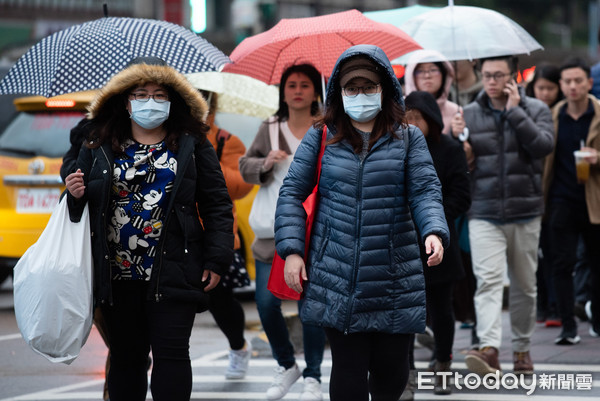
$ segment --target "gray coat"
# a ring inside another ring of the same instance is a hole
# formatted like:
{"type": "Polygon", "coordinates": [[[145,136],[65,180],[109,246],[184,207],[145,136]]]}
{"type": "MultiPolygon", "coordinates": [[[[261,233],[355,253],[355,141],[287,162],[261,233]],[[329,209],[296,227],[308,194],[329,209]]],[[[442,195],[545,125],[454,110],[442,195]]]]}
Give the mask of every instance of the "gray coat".
{"type": "Polygon", "coordinates": [[[466,124],[470,131],[469,141],[472,146],[475,159],[475,164],[471,174],[471,189],[472,203],[468,214],[470,218],[488,219],[503,222],[535,217],[543,214],[542,174],[544,157],[553,151],[553,124],[550,111],[546,104],[537,99],[525,96],[524,90],[520,89],[521,100],[519,106],[503,112],[498,123],[489,104],[489,98],[483,90],[475,101],[464,108],[464,116],[466,124]]]}

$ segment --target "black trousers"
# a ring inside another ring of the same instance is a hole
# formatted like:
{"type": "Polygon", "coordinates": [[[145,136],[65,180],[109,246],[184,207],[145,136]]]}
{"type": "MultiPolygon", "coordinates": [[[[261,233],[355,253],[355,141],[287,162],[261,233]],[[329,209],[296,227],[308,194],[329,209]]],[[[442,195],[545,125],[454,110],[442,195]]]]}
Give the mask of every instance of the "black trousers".
{"type": "Polygon", "coordinates": [[[376,332],[371,332],[346,334],[331,328],[324,328],[329,341],[332,355],[332,367],[329,391],[331,401],[368,401],[370,393],[372,401],[398,401],[407,383],[409,370],[408,355],[410,334],[392,334],[376,332]]]}
{"type": "Polygon", "coordinates": [[[209,310],[218,326],[228,339],[231,350],[239,350],[243,348],[245,344],[244,334],[245,322],[245,316],[243,308],[239,302],[234,296],[232,289],[224,287],[219,283],[216,287],[209,292],[209,310]]]}
{"type": "Polygon", "coordinates": [[[578,241],[581,234],[585,244],[590,264],[590,286],[596,290],[591,292],[593,323],[595,331],[600,330],[600,304],[600,252],[600,224],[590,224],[587,208],[574,206],[567,203],[552,203],[547,211],[549,234],[549,247],[551,251],[551,256],[555,293],[558,311],[562,321],[563,330],[571,331],[576,330],[577,326],[574,316],[574,304],[575,300],[573,278],[573,273],[577,258],[578,241]]]}
{"type": "Polygon", "coordinates": [[[452,298],[454,289],[454,281],[431,284],[427,284],[426,289],[426,298],[427,312],[429,316],[428,320],[434,333],[435,348],[433,357],[440,362],[449,362],[452,358],[452,350],[455,332],[455,322],[452,298]]]}
{"type": "Polygon", "coordinates": [[[146,300],[148,282],[141,281],[113,281],[113,306],[101,306],[105,321],[110,348],[110,370],[108,376],[108,388],[111,401],[145,401],[148,387],[147,367],[149,353],[152,349],[153,365],[151,379],[151,390],[154,401],[189,401],[192,389],[192,372],[189,353],[189,341],[196,312],[196,303],[182,302],[167,300],[158,303],[146,300]]]}

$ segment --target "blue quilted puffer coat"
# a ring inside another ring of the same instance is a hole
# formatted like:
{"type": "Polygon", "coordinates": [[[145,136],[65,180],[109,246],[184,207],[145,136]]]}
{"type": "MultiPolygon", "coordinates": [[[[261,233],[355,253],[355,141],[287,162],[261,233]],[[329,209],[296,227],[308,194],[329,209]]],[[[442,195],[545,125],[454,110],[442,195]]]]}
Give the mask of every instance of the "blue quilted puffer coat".
{"type": "MultiPolygon", "coordinates": [[[[430,234],[439,235],[446,247],[450,238],[442,204],[441,187],[423,135],[417,128],[400,125],[397,131],[388,133],[378,140],[362,161],[348,142],[344,141],[329,145],[325,148],[319,185],[319,205],[314,224],[308,261],[308,281],[305,285],[305,298],[300,314],[303,322],[336,329],[345,333],[364,332],[408,333],[421,332],[425,329],[425,284],[419,250],[417,229],[423,239],[430,234]]],[[[291,254],[304,255],[305,215],[302,203],[315,185],[315,174],[322,133],[312,127],[304,137],[281,189],[276,211],[275,236],[277,253],[284,258],[291,254]]],[[[328,87],[328,97],[332,90],[339,90],[339,64],[348,57],[363,53],[385,69],[397,93],[396,101],[402,102],[401,88],[383,51],[375,46],[360,45],[347,50],[338,61],[328,87]]],[[[328,140],[333,136],[335,127],[328,127],[328,140]]]]}

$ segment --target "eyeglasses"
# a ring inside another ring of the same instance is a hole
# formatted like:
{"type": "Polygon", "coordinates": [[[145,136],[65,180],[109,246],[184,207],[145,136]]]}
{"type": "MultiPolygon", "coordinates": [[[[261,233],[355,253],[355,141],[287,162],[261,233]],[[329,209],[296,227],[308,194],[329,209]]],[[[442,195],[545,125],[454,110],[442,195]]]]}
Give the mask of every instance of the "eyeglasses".
{"type": "Polygon", "coordinates": [[[503,79],[504,77],[512,75],[509,73],[505,73],[497,72],[493,74],[488,73],[484,73],[483,72],[482,77],[484,81],[489,81],[493,79],[493,80],[497,82],[503,79]]]}
{"type": "Polygon", "coordinates": [[[140,93],[131,93],[128,95],[132,97],[136,100],[143,102],[147,102],[150,98],[154,99],[154,101],[158,103],[162,103],[168,101],[168,97],[167,94],[160,93],[152,95],[142,92],[138,92],[140,93]]]}
{"type": "Polygon", "coordinates": [[[431,76],[436,76],[440,74],[441,72],[439,68],[432,68],[427,70],[423,69],[418,69],[414,71],[414,75],[417,76],[424,76],[427,74],[431,76]]]}
{"type": "Polygon", "coordinates": [[[367,96],[373,96],[381,92],[381,84],[379,83],[377,84],[367,85],[362,87],[354,86],[349,86],[342,88],[343,94],[347,97],[351,97],[351,98],[355,97],[359,94],[361,90],[367,96]]]}

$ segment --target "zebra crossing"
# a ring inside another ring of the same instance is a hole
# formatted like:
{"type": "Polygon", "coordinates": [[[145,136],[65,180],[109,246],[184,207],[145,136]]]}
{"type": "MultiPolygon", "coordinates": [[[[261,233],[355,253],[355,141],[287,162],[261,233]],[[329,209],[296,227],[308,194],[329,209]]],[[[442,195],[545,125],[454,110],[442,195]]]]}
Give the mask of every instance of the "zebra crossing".
{"type": "MultiPolygon", "coordinates": [[[[251,359],[247,377],[240,380],[225,380],[224,373],[228,363],[227,351],[217,351],[192,360],[193,376],[193,388],[191,400],[228,400],[232,401],[253,400],[264,400],[266,390],[270,385],[276,364],[272,358],[259,357],[251,359]]],[[[527,395],[521,390],[506,390],[469,389],[462,385],[462,390],[455,389],[451,395],[435,396],[431,390],[417,390],[414,400],[509,401],[535,400],[552,401],[588,401],[600,399],[600,366],[592,365],[538,364],[536,368],[537,375],[580,374],[591,375],[591,389],[587,391],[579,390],[543,389],[537,388],[532,395],[527,395]]],[[[104,379],[95,379],[71,385],[63,386],[0,400],[4,401],[87,400],[100,400],[104,379]]],[[[322,366],[322,381],[323,399],[328,400],[329,375],[331,370],[331,359],[327,351],[322,366]]],[[[302,389],[302,381],[300,380],[291,387],[284,400],[298,400],[302,389]]],[[[455,362],[452,368],[464,375],[469,374],[463,362],[455,362]]],[[[424,372],[427,368],[427,362],[416,362],[417,369],[424,372]]],[[[303,368],[302,358],[298,358],[299,366],[303,368]]],[[[149,392],[146,400],[152,400],[149,392]]]]}

